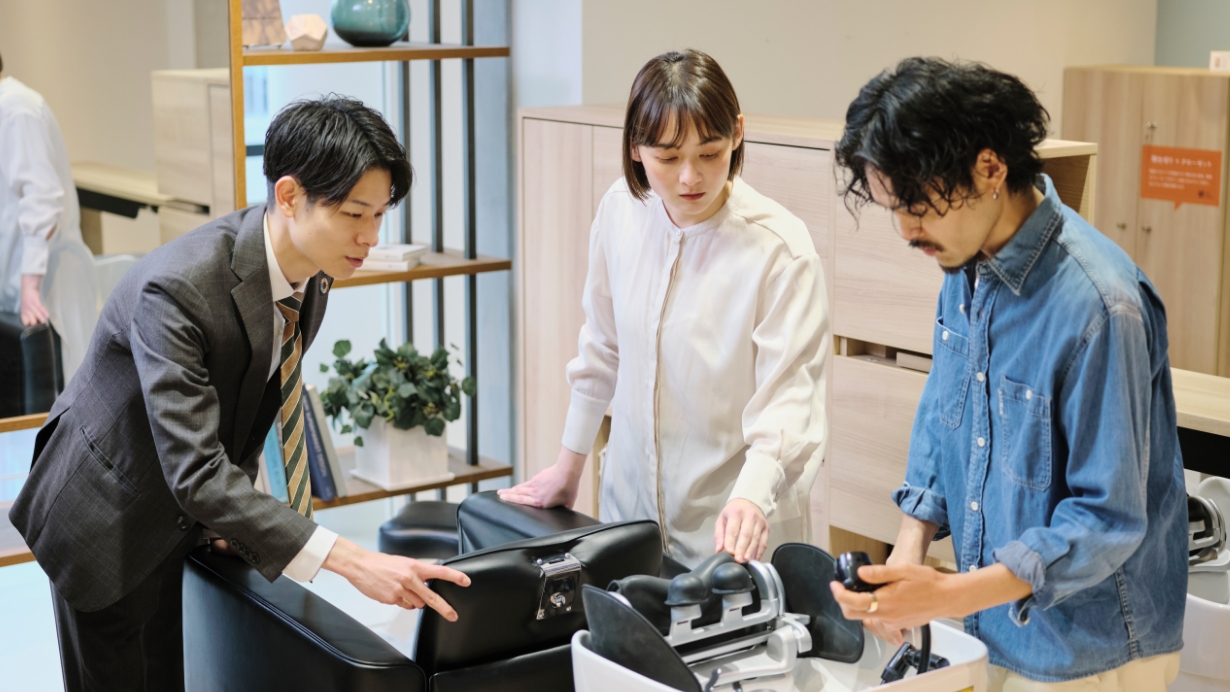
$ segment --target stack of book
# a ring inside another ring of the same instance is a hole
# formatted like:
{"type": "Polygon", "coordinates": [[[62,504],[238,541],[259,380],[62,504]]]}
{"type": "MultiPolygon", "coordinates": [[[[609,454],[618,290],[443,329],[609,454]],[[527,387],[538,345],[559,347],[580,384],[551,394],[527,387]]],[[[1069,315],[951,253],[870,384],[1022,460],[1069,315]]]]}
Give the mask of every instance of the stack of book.
{"type": "Polygon", "coordinates": [[[420,263],[422,256],[428,252],[428,246],[420,244],[384,244],[371,248],[367,257],[361,266],[359,270],[378,271],[407,271],[420,263]]]}
{"type": "MultiPolygon", "coordinates": [[[[349,495],[346,483],[346,473],[332,441],[323,407],[317,388],[313,385],[306,385],[303,401],[307,459],[312,495],[326,502],[349,495]]],[[[279,432],[280,420],[274,423],[266,438],[256,486],[283,502],[289,503],[285,464],[279,432]]]]}

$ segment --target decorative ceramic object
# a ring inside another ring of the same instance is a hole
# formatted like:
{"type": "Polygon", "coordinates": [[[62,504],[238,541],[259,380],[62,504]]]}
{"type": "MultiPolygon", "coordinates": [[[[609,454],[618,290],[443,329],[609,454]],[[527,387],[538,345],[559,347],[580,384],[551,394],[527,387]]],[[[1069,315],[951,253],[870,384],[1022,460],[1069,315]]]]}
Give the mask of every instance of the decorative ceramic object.
{"type": "Polygon", "coordinates": [[[295,51],[318,51],[323,47],[328,31],[327,25],[320,16],[312,14],[301,14],[292,16],[285,26],[286,35],[295,51]]]}
{"type": "Polygon", "coordinates": [[[242,42],[244,46],[279,46],[286,41],[286,35],[284,30],[282,16],[278,0],[242,0],[242,42]]]}
{"type": "Polygon", "coordinates": [[[448,471],[448,453],[446,436],[429,436],[421,425],[408,430],[397,429],[383,419],[376,418],[364,432],[364,445],[355,449],[356,466],[351,473],[354,477],[387,490],[450,480],[455,475],[448,471]]]}
{"type": "Polygon", "coordinates": [[[409,27],[410,13],[408,0],[332,0],[331,17],[335,34],[352,45],[361,47],[376,46],[388,46],[403,36],[409,27]]]}

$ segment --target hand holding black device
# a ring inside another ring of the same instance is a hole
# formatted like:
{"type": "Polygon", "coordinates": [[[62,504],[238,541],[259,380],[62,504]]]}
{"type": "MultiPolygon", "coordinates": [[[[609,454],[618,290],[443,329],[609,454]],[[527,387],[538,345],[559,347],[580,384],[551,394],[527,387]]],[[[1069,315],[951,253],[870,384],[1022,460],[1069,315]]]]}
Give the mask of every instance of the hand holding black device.
{"type": "MultiPolygon", "coordinates": [[[[909,667],[914,667],[920,675],[933,668],[945,667],[950,663],[942,657],[931,655],[931,632],[929,624],[922,626],[921,646],[916,649],[910,642],[903,643],[882,672],[882,684],[902,679],[909,667]]],[[[868,554],[860,551],[845,552],[838,557],[835,569],[835,580],[839,582],[848,590],[860,593],[869,593],[875,591],[885,585],[866,582],[859,576],[858,571],[860,567],[872,564],[868,554]]]]}

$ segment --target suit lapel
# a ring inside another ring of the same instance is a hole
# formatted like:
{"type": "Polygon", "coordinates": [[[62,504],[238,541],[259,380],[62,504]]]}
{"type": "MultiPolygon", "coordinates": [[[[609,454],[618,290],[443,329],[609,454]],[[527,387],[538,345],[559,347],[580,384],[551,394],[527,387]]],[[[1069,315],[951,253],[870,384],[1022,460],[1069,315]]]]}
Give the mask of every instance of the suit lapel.
{"type": "Polygon", "coordinates": [[[251,357],[242,382],[235,421],[233,449],[238,453],[242,451],[257,413],[269,376],[273,344],[273,305],[263,228],[264,206],[250,208],[244,216],[236,238],[231,268],[241,281],[231,292],[249,342],[251,357]]]}
{"type": "Polygon", "coordinates": [[[303,349],[305,353],[311,345],[322,322],[327,304],[330,291],[334,280],[322,271],[308,280],[304,290],[304,299],[301,311],[301,325],[304,341],[303,349]]]}

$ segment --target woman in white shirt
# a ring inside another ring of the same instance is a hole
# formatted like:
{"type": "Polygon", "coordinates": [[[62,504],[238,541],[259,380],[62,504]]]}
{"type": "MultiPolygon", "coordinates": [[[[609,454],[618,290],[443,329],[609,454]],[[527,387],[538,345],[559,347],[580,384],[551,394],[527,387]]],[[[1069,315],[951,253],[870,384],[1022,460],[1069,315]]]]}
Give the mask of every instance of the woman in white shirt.
{"type": "Polygon", "coordinates": [[[604,522],[651,518],[660,524],[665,552],[690,567],[723,549],[740,561],[761,558],[767,548],[788,541],[810,541],[809,492],[825,450],[824,371],[830,327],[821,264],[804,224],[780,205],[756,192],[738,176],[743,161],[743,119],[732,85],[716,62],[705,54],[691,50],[660,55],[644,65],[633,86],[624,126],[624,178],[615,182],[602,199],[591,229],[588,276],[582,301],[587,320],[579,335],[579,354],[566,368],[572,392],[562,447],[555,465],[499,495],[505,500],[543,507],[574,504],[582,469],[608,405],[612,413],[611,435],[601,472],[600,517],[604,522]]]}

